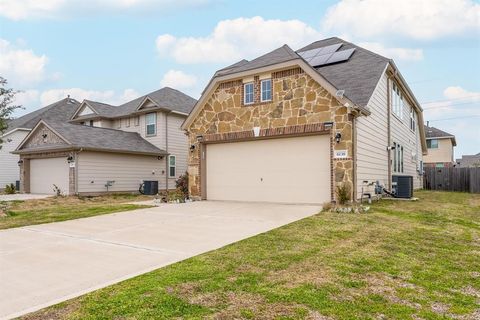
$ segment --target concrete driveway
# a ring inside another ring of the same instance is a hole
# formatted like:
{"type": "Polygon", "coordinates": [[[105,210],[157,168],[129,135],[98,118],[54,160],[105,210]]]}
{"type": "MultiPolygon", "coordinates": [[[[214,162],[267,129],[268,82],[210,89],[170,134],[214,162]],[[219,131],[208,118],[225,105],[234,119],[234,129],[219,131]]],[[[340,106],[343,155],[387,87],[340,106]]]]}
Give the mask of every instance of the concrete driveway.
{"type": "Polygon", "coordinates": [[[316,206],[204,201],[184,204],[170,204],[157,207],[56,223],[18,228],[0,231],[0,318],[12,318],[83,294],[158,268],[281,226],[314,214],[321,209],[316,206]]]}

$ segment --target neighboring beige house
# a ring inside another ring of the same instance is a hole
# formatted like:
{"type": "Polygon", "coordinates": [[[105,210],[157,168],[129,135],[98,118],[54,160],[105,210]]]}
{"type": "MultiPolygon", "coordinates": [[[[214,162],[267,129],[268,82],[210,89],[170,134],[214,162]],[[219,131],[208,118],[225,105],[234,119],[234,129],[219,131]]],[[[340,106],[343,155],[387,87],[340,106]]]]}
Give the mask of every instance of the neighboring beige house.
{"type": "Polygon", "coordinates": [[[388,190],[392,188],[392,177],[399,175],[412,177],[413,188],[422,187],[422,157],[426,149],[422,110],[393,61],[338,38],[330,38],[315,42],[295,52],[286,45],[251,61],[243,60],[216,72],[182,127],[188,134],[190,147],[189,168],[189,187],[192,197],[201,199],[304,203],[323,203],[336,199],[335,191],[338,186],[348,186],[354,199],[360,198],[363,192],[373,192],[373,184],[377,181],[388,190]]]}
{"type": "Polygon", "coordinates": [[[95,194],[105,192],[136,192],[143,181],[148,180],[158,181],[160,190],[175,188],[175,180],[187,170],[188,141],[180,127],[197,100],[190,97],[177,90],[166,87],[119,106],[115,106],[87,100],[83,101],[72,115],[69,122],[41,120],[13,153],[20,155],[21,183],[22,191],[33,193],[53,193],[53,185],[57,186],[66,194],[95,194]]]}
{"type": "Polygon", "coordinates": [[[451,134],[434,127],[428,126],[428,124],[425,128],[426,139],[428,151],[428,155],[424,155],[424,167],[450,167],[454,166],[454,148],[456,145],[456,141],[455,136],[451,134]]]}
{"type": "Polygon", "coordinates": [[[20,179],[19,172],[19,166],[18,161],[20,160],[19,155],[10,153],[15,150],[41,118],[56,121],[68,121],[72,116],[78,107],[80,103],[74,99],[66,98],[49,105],[8,122],[8,127],[5,133],[1,136],[3,141],[0,151],[0,190],[4,188],[6,184],[12,184],[17,185],[20,179]]]}

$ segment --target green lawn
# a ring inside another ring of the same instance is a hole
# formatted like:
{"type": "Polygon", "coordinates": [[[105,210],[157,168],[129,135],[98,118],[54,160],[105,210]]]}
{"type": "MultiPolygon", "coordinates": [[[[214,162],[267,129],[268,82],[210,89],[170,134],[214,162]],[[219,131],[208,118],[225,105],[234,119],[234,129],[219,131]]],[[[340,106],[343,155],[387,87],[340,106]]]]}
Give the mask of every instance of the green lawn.
{"type": "Polygon", "coordinates": [[[415,194],[421,199],[416,202],[382,201],[373,205],[367,214],[322,213],[281,228],[137,277],[26,316],[25,319],[163,319],[171,318],[266,319],[480,319],[480,196],[462,193],[430,192],[423,191],[415,194]]]}
{"type": "Polygon", "coordinates": [[[44,199],[20,201],[0,202],[0,229],[4,229],[37,224],[55,222],[75,219],[117,212],[137,209],[148,207],[125,203],[140,200],[146,200],[151,198],[143,196],[124,194],[93,197],[53,197],[44,199]]]}

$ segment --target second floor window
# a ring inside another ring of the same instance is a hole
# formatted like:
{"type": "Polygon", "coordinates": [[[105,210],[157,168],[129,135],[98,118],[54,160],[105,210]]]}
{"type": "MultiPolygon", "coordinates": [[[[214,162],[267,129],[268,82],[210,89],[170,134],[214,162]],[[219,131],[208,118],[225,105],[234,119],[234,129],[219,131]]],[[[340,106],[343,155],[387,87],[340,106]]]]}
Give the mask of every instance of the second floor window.
{"type": "Polygon", "coordinates": [[[140,118],[140,116],[136,116],[134,119],[134,124],[135,126],[139,126],[140,118]]]}
{"type": "Polygon", "coordinates": [[[404,101],[403,96],[399,87],[394,83],[393,83],[392,87],[392,91],[391,100],[392,110],[395,115],[401,119],[403,119],[404,101]]]}
{"type": "Polygon", "coordinates": [[[244,104],[250,104],[254,103],[254,83],[248,83],[244,84],[244,104]]]}
{"type": "Polygon", "coordinates": [[[126,118],[126,127],[130,127],[130,118],[126,118]]]}
{"type": "Polygon", "coordinates": [[[438,140],[436,139],[429,139],[431,140],[427,140],[427,148],[430,149],[437,149],[438,147],[438,140]]]}
{"type": "Polygon", "coordinates": [[[261,80],[261,101],[263,102],[267,101],[271,101],[272,99],[271,80],[272,79],[261,80]]]}
{"type": "Polygon", "coordinates": [[[156,134],[156,113],[149,113],[145,115],[146,123],[146,136],[151,136],[156,134]]]}
{"type": "Polygon", "coordinates": [[[415,111],[413,107],[411,107],[410,110],[410,129],[415,132],[416,130],[416,115],[415,111]]]}

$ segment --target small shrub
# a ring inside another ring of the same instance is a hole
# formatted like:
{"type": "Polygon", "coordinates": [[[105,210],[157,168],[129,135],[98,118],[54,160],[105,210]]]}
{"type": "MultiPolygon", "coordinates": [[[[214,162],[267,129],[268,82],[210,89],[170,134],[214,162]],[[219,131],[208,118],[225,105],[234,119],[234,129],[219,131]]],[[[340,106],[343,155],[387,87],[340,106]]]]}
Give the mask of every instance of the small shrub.
{"type": "Polygon", "coordinates": [[[180,189],[176,189],[174,190],[169,190],[167,194],[167,201],[170,202],[185,202],[185,198],[183,193],[180,189]]]}
{"type": "Polygon", "coordinates": [[[334,206],[332,203],[333,202],[327,202],[323,204],[322,205],[322,211],[327,212],[332,210],[334,206]]]}
{"type": "Polygon", "coordinates": [[[14,184],[13,183],[9,185],[7,184],[5,187],[5,193],[8,194],[15,194],[16,192],[16,188],[14,184]]]}
{"type": "Polygon", "coordinates": [[[183,193],[183,197],[184,199],[189,197],[189,192],[188,188],[189,178],[187,171],[186,173],[180,176],[176,181],[176,189],[183,193]]]}
{"type": "Polygon", "coordinates": [[[347,203],[350,199],[350,189],[348,185],[344,184],[341,184],[343,185],[337,186],[336,191],[337,198],[340,205],[343,205],[347,203]]]}

